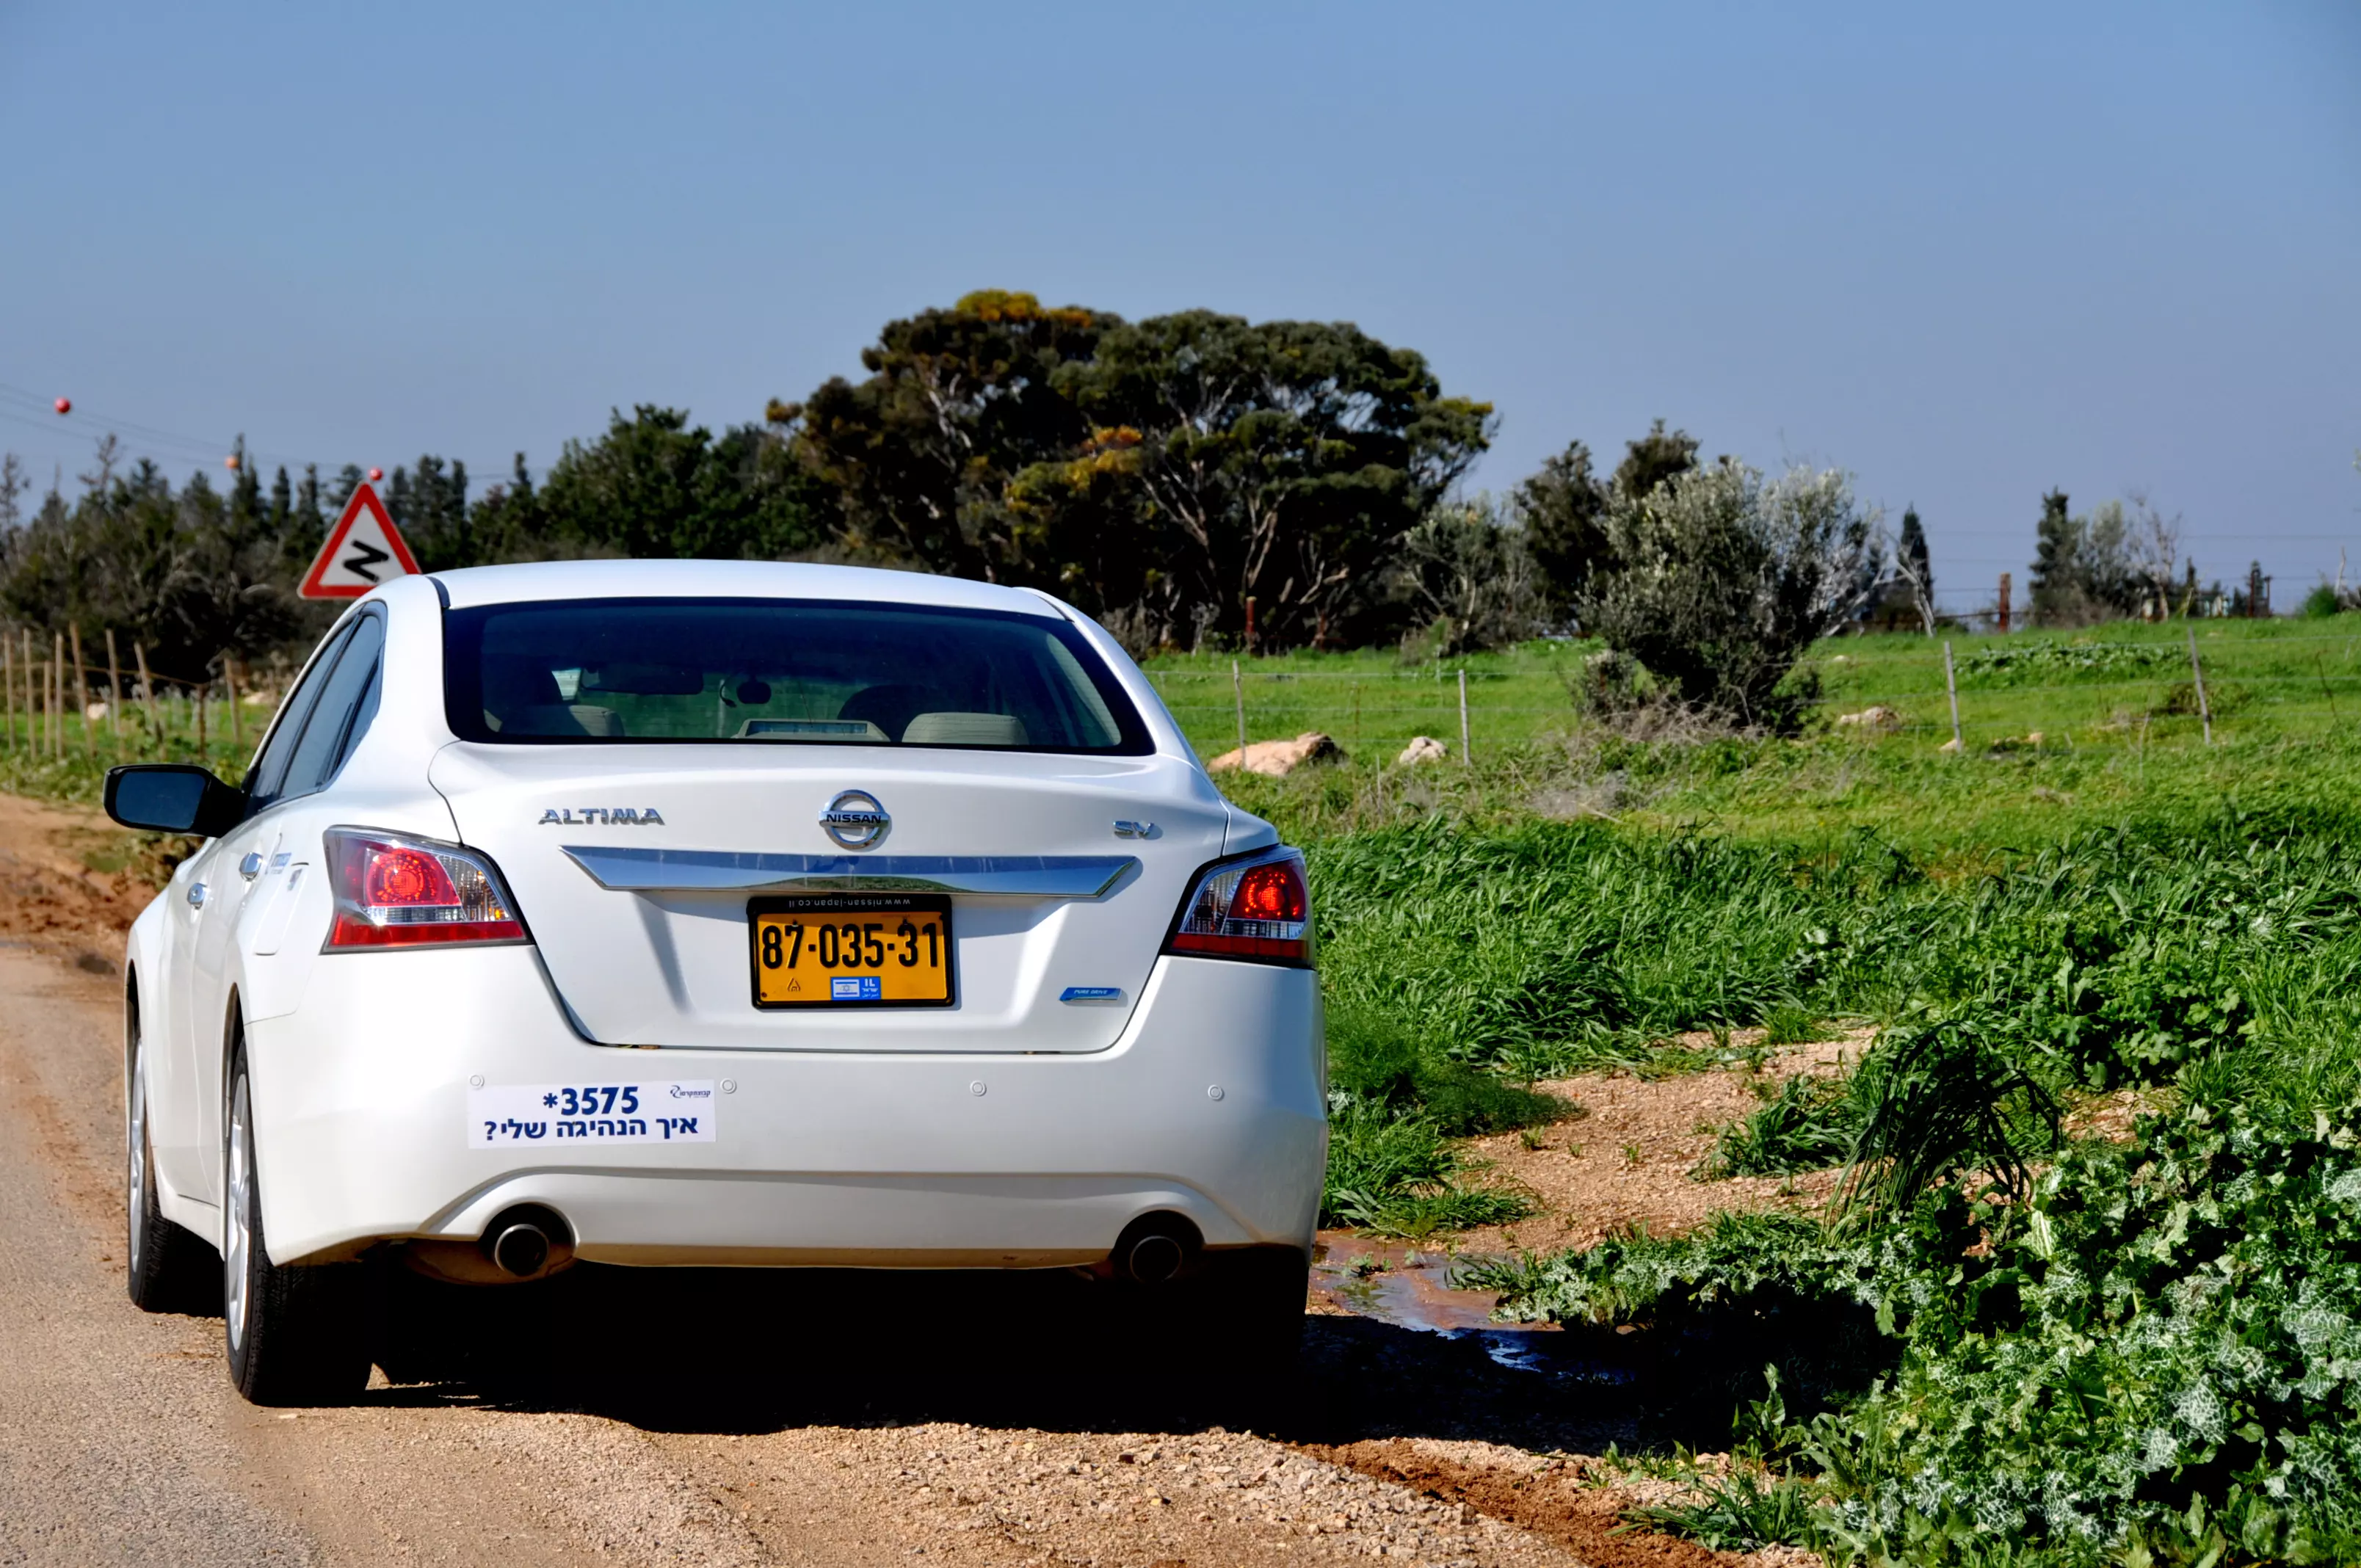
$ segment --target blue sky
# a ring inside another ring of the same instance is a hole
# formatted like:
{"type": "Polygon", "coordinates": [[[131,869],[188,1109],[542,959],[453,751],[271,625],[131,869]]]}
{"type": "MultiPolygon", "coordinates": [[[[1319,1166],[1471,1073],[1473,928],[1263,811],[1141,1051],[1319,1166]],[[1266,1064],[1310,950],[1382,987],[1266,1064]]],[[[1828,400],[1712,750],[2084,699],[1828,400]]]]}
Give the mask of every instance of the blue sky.
{"type": "Polygon", "coordinates": [[[2026,568],[2041,492],[2062,486],[2078,507],[2137,488],[2184,520],[2201,569],[2230,577],[2258,554],[2286,593],[2361,551],[2361,5],[2317,5],[1001,6],[100,6],[0,3],[0,444],[72,480],[105,416],[183,473],[243,433],[267,458],[396,466],[427,450],[466,458],[480,486],[524,449],[536,471],[618,405],[670,402],[719,427],[857,367],[880,323],[979,287],[1019,288],[1134,316],[1200,305],[1249,316],[1342,319],[1429,356],[1448,389],[1495,402],[1501,430],[1477,482],[1504,488],[1576,436],[1608,461],[1657,414],[1750,461],[1838,464],[1894,514],[1917,504],[1949,603],[1988,602],[1997,571],[2026,568]],[[71,420],[28,410],[26,396],[77,400],[71,420]]]}

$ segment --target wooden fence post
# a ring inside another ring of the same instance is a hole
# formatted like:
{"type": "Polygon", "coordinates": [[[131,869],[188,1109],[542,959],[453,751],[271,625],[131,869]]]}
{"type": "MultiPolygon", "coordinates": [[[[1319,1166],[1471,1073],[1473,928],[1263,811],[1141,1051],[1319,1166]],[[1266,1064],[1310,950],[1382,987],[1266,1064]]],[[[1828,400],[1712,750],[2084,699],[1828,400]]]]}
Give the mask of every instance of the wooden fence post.
{"type": "Polygon", "coordinates": [[[86,755],[94,759],[95,753],[94,728],[87,715],[89,695],[87,670],[78,621],[71,627],[75,685],[73,709],[81,718],[86,755]]]}
{"type": "Polygon", "coordinates": [[[210,671],[194,688],[195,700],[194,716],[194,740],[200,766],[208,765],[206,708],[210,685],[210,671]]]}
{"type": "Polygon", "coordinates": [[[1964,746],[1960,723],[1951,643],[1946,639],[1944,645],[1945,673],[1953,732],[1953,749],[1964,754],[1964,746]]]}
{"type": "Polygon", "coordinates": [[[12,641],[0,633],[0,718],[5,718],[5,735],[6,751],[13,754],[16,750],[16,686],[12,641]]]}
{"type": "Polygon", "coordinates": [[[50,725],[51,756],[62,760],[65,743],[63,717],[64,671],[66,646],[63,632],[53,633],[53,652],[50,669],[50,725]]]}
{"type": "Polygon", "coordinates": [[[1241,767],[1244,766],[1246,734],[1243,700],[1242,675],[1238,660],[1233,659],[1234,698],[1235,713],[1237,742],[1241,767]]]}
{"type": "Polygon", "coordinates": [[[2209,746],[2213,743],[2210,711],[2193,627],[2189,629],[2189,643],[2194,689],[2201,713],[2205,744],[2209,746]]]}
{"type": "Polygon", "coordinates": [[[1472,765],[1469,718],[1467,699],[1466,673],[1463,664],[1457,674],[1459,718],[1462,739],[1462,766],[1472,765]]]}
{"type": "Polygon", "coordinates": [[[234,751],[243,751],[242,716],[240,712],[240,689],[237,674],[237,660],[234,654],[224,653],[224,667],[230,730],[234,751]]]}
{"type": "Polygon", "coordinates": [[[2010,630],[2011,623],[2012,574],[2004,572],[2000,575],[1999,583],[1997,629],[2000,633],[2005,634],[2010,630]]]}
{"type": "Polygon", "coordinates": [[[115,630],[110,626],[106,630],[109,674],[109,707],[110,727],[115,751],[119,759],[123,750],[122,709],[124,701],[123,683],[115,630]]]}
{"type": "Polygon", "coordinates": [[[163,722],[159,710],[156,688],[145,657],[144,641],[135,640],[135,661],[155,747],[160,751],[164,741],[163,722]]]}

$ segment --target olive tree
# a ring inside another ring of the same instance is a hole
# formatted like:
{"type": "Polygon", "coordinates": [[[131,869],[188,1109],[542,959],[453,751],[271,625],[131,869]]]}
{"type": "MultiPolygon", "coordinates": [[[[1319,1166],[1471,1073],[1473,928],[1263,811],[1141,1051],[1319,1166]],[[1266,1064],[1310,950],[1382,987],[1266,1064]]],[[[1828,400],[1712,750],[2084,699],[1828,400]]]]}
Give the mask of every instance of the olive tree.
{"type": "Polygon", "coordinates": [[[1401,536],[1395,549],[1399,585],[1437,654],[1448,658],[1473,650],[1503,647],[1541,633],[1548,623],[1546,590],[1525,530],[1488,493],[1468,499],[1440,502],[1401,536]]]}
{"type": "Polygon", "coordinates": [[[1798,466],[1775,478],[1726,459],[1716,466],[1677,473],[1643,495],[1618,495],[1602,517],[1614,565],[1592,576],[1579,603],[1582,623],[1616,651],[1637,660],[1686,707],[1745,725],[1791,726],[1811,694],[1781,688],[1811,643],[1851,622],[1876,591],[1887,549],[1879,516],[1856,500],[1848,475],[1798,466]]]}

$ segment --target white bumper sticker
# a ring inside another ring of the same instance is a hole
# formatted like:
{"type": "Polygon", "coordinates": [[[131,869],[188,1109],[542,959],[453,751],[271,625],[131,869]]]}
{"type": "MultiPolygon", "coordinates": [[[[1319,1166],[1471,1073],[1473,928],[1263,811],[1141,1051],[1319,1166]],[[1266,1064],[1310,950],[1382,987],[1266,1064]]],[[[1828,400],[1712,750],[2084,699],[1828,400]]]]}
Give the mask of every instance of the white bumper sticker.
{"type": "Polygon", "coordinates": [[[656,1080],[634,1083],[494,1085],[468,1091],[468,1147],[481,1149],[525,1146],[644,1144],[715,1141],[715,1093],[712,1080],[656,1080]]]}

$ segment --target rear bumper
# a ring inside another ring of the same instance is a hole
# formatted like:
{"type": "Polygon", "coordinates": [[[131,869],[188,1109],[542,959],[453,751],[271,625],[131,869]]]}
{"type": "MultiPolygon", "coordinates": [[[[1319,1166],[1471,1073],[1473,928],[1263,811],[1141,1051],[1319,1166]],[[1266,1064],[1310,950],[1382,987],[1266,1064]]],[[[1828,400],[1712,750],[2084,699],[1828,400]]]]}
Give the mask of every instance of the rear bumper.
{"type": "Polygon", "coordinates": [[[1126,1223],[1150,1210],[1186,1213],[1212,1247],[1311,1245],[1326,1145],[1317,977],[1308,971],[1191,959],[1162,959],[1116,1045],[1091,1055],[939,1055],[620,1048],[587,1044],[566,1025],[530,948],[341,955],[313,963],[301,1006],[249,1025],[247,1037],[266,1232],[275,1261],[328,1261],[390,1239],[473,1239],[507,1206],[540,1202],[565,1215],[583,1259],[617,1263],[1024,1267],[1104,1258],[1126,1223]],[[469,1085],[584,1084],[711,1079],[711,1143],[468,1147],[469,1085]]]}

